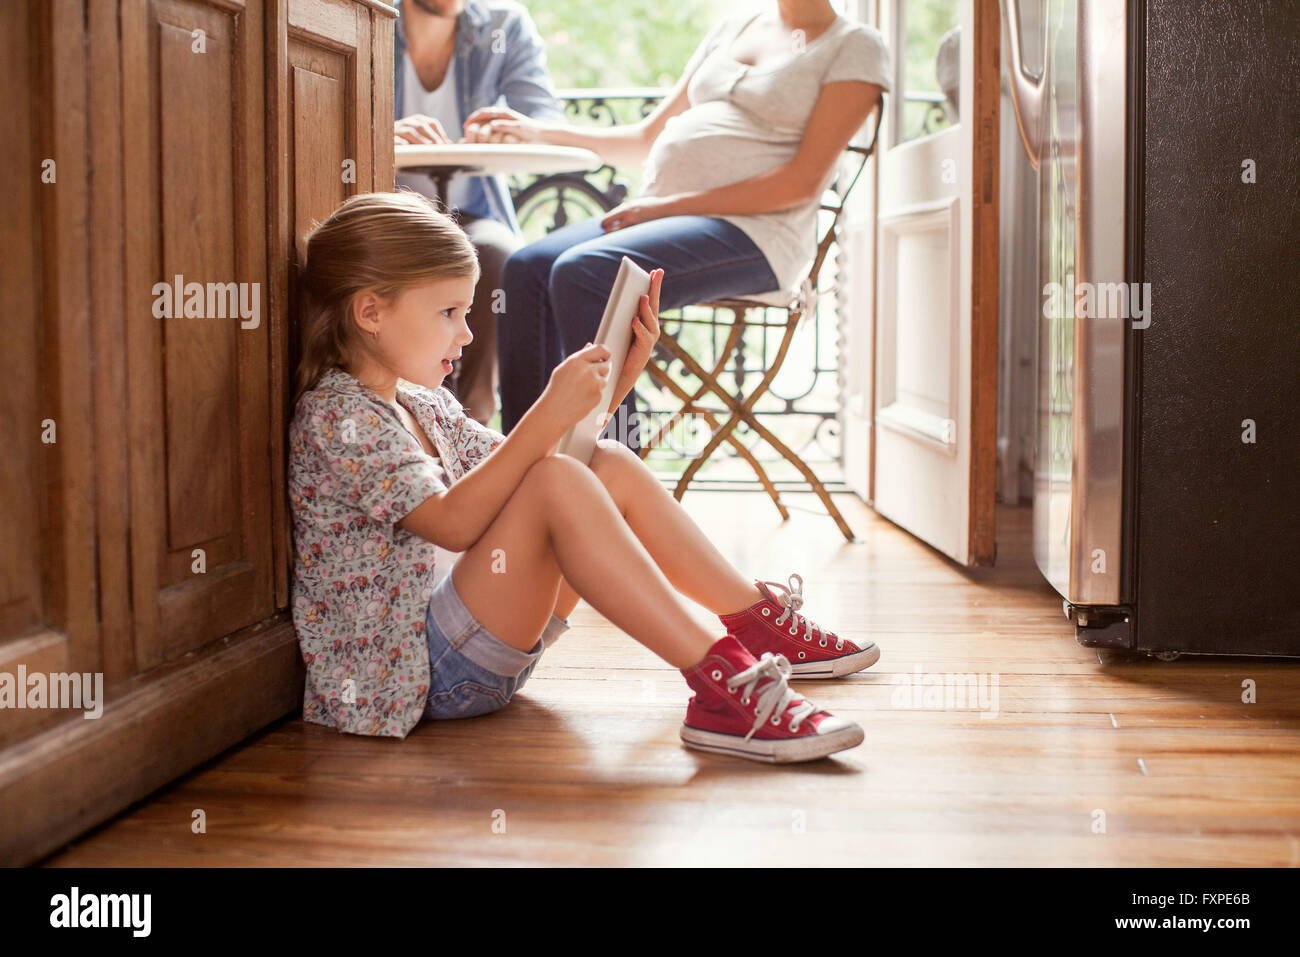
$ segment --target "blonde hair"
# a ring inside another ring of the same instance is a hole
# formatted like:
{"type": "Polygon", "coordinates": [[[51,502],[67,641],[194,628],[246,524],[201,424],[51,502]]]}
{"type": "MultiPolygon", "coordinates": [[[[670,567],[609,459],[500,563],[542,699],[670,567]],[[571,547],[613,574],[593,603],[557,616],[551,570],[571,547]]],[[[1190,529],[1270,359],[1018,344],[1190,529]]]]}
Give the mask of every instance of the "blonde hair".
{"type": "Polygon", "coordinates": [[[471,276],[477,284],[480,269],[474,247],[462,229],[418,192],[363,193],[349,198],[307,235],[305,264],[300,268],[298,307],[301,349],[292,408],[330,367],[347,365],[357,356],[359,331],[351,320],[352,302],[359,293],[369,290],[386,299],[410,286],[437,279],[471,276]]]}

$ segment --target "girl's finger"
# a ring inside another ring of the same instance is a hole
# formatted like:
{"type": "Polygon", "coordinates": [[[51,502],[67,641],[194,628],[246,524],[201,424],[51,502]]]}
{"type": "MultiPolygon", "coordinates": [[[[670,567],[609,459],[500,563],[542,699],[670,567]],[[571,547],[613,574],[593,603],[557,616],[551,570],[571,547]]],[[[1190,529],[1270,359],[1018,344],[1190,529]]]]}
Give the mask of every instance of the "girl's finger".
{"type": "Polygon", "coordinates": [[[658,328],[658,323],[656,311],[648,305],[647,305],[640,315],[646,326],[648,332],[653,333],[657,332],[658,328]]]}
{"type": "Polygon", "coordinates": [[[656,314],[659,310],[660,292],[664,272],[661,268],[656,270],[651,280],[649,299],[652,312],[656,314]]]}

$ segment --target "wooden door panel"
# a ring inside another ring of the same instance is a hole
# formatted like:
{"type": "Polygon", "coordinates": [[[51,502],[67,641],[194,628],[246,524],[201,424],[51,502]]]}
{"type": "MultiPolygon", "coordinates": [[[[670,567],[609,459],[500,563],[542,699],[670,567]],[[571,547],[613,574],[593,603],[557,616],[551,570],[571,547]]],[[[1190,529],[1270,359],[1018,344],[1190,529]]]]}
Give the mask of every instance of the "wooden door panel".
{"type": "MultiPolygon", "coordinates": [[[[226,281],[235,274],[234,251],[235,220],[233,182],[231,110],[210,110],[210,105],[232,103],[231,46],[230,19],[205,11],[196,21],[207,27],[206,56],[193,52],[191,31],[173,23],[158,22],[160,99],[162,282],[180,274],[189,280],[226,281]]],[[[167,573],[164,580],[170,584],[189,580],[189,548],[202,544],[210,567],[220,567],[239,553],[237,458],[237,337],[243,333],[238,324],[209,316],[198,321],[177,317],[163,322],[163,393],[165,397],[167,573]]]]}
{"type": "MultiPolygon", "coordinates": [[[[2,321],[7,362],[4,376],[0,378],[0,421],[5,422],[5,454],[0,457],[0,673],[16,676],[22,666],[29,674],[67,671],[68,641],[61,631],[46,629],[49,595],[43,570],[51,541],[43,520],[50,448],[42,442],[43,422],[51,413],[43,385],[51,371],[41,332],[43,271],[41,189],[52,190],[56,184],[41,184],[40,175],[47,138],[40,132],[38,63],[27,52],[36,46],[38,26],[34,3],[0,3],[0,93],[6,105],[7,136],[11,147],[0,151],[0,176],[6,184],[6,220],[0,264],[0,287],[5,290],[6,303],[2,321]]],[[[11,742],[59,719],[53,711],[0,709],[0,745],[11,742]]]]}
{"type": "Polygon", "coordinates": [[[148,669],[269,616],[274,610],[270,541],[268,323],[264,321],[265,243],[261,13],[260,4],[201,0],[137,0],[124,6],[122,23],[124,148],[128,222],[126,310],[132,441],[132,560],[138,670],[148,669]],[[156,316],[160,284],[172,287],[171,316],[156,316]],[[183,295],[173,295],[179,275],[183,295]],[[186,314],[189,303],[202,315],[186,314]]]}
{"type": "MultiPolygon", "coordinates": [[[[0,414],[10,438],[0,468],[0,671],[10,676],[17,694],[26,694],[19,668],[28,675],[98,671],[100,662],[95,572],[94,474],[86,465],[87,449],[93,448],[87,271],[88,203],[86,73],[79,30],[86,14],[79,0],[29,0],[0,4],[0,96],[5,104],[6,148],[0,151],[0,176],[6,184],[4,240],[0,253],[0,285],[6,291],[1,330],[8,365],[0,385],[0,414]]],[[[0,746],[80,715],[65,708],[0,708],[0,746]]]]}
{"type": "Polygon", "coordinates": [[[291,42],[291,176],[293,203],[294,242],[299,261],[303,261],[305,236],[314,222],[322,221],[347,197],[347,187],[342,174],[344,161],[355,152],[353,138],[343,119],[346,114],[347,61],[343,56],[314,50],[299,43],[291,42]]]}
{"type": "Polygon", "coordinates": [[[373,180],[371,188],[375,191],[392,191],[395,187],[395,153],[391,133],[394,123],[394,86],[389,80],[394,76],[394,40],[395,20],[386,14],[375,12],[370,21],[372,54],[370,67],[374,80],[372,84],[371,109],[373,136],[372,152],[373,180]]]}
{"type": "Polygon", "coordinates": [[[294,252],[301,262],[303,239],[315,221],[323,221],[347,196],[374,189],[370,45],[371,25],[370,11],[347,0],[291,0],[288,5],[288,143],[294,252]],[[352,161],[351,175],[345,177],[344,161],[352,161]]]}
{"type": "Polygon", "coordinates": [[[48,412],[40,394],[43,353],[39,336],[41,278],[40,235],[40,173],[42,160],[36,136],[37,82],[28,52],[37,34],[30,3],[8,3],[0,6],[0,89],[5,97],[7,137],[11,147],[0,151],[0,175],[10,188],[6,192],[6,221],[0,277],[6,300],[4,315],[6,370],[0,381],[0,416],[12,441],[6,443],[6,453],[0,461],[0,641],[32,632],[44,621],[45,612],[40,560],[44,546],[39,509],[30,506],[41,501],[45,472],[41,424],[48,412]]]}

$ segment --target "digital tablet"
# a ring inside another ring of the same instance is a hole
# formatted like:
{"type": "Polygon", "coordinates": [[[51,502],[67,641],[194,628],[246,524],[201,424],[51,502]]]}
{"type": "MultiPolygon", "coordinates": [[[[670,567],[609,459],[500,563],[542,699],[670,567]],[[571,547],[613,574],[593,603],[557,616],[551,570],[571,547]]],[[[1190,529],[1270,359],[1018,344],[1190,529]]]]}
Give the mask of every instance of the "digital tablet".
{"type": "Polygon", "coordinates": [[[649,293],[651,276],[624,255],[610,294],[594,343],[606,346],[610,352],[610,372],[597,405],[568,431],[558,446],[558,451],[589,464],[598,438],[604,430],[609,407],[613,400],[618,376],[624,365],[633,339],[632,329],[638,310],[640,297],[649,293]]]}

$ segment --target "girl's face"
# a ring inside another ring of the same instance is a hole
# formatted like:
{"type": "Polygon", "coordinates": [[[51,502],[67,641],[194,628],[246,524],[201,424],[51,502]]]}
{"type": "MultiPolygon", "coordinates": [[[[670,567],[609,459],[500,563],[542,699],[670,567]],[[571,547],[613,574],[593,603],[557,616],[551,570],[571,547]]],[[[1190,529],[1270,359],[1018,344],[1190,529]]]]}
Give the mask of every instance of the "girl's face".
{"type": "Polygon", "coordinates": [[[472,301],[475,285],[472,275],[430,281],[407,288],[387,303],[375,303],[379,314],[379,337],[373,342],[387,367],[399,377],[431,389],[437,389],[452,370],[452,362],[473,339],[465,319],[472,301]]]}

